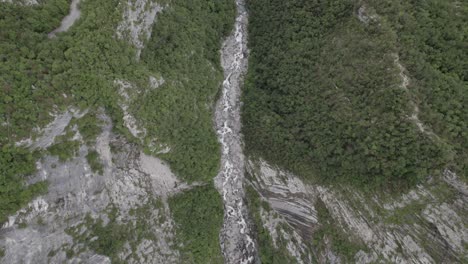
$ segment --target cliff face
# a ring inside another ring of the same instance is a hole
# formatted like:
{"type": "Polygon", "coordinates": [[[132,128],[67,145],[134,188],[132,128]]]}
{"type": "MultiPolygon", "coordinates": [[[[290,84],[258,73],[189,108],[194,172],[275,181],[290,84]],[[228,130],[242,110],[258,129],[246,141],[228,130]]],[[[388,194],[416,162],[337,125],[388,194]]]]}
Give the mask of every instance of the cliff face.
{"type": "MultiPolygon", "coordinates": [[[[168,195],[189,187],[180,182],[165,163],[158,159],[142,153],[136,145],[129,143],[122,137],[111,132],[112,124],[106,115],[102,113],[101,118],[103,122],[102,131],[92,149],[83,144],[80,148],[78,155],[69,161],[63,162],[52,156],[45,156],[37,162],[38,173],[28,181],[46,180],[49,184],[48,193],[32,201],[28,206],[9,218],[8,222],[2,227],[0,245],[5,251],[4,259],[9,263],[72,263],[76,262],[95,263],[108,263],[119,256],[131,263],[172,263],[177,261],[178,252],[172,248],[174,235],[170,211],[166,200],[168,195]],[[120,232],[120,236],[126,236],[126,243],[115,248],[115,252],[105,252],[97,245],[93,245],[92,241],[102,234],[103,230],[107,232],[120,232]],[[92,171],[86,157],[91,150],[97,151],[104,165],[102,174],[92,171]],[[144,227],[144,235],[137,232],[144,227]]],[[[76,140],[80,141],[80,136],[77,132],[76,140]]]]}
{"type": "MultiPolygon", "coordinates": [[[[37,173],[28,177],[27,184],[47,180],[48,188],[47,194],[39,196],[9,218],[0,229],[0,245],[2,263],[110,263],[120,259],[125,259],[126,263],[178,263],[180,257],[174,241],[174,226],[167,200],[168,196],[192,187],[180,181],[172,172],[168,165],[160,159],[144,154],[142,148],[134,143],[130,143],[126,137],[113,133],[114,125],[103,109],[98,110],[99,135],[92,144],[86,141],[75,123],[89,113],[88,108],[81,111],[71,107],[67,111],[53,114],[53,121],[44,127],[34,130],[34,137],[15,142],[17,146],[27,148],[33,151],[44,151],[55,143],[57,138],[70,132],[74,136],[69,140],[78,144],[78,150],[71,159],[64,161],[55,156],[45,154],[36,163],[37,173]],[[93,169],[89,158],[91,153],[97,153],[96,159],[102,165],[99,170],[93,169]]],[[[137,48],[137,58],[144,44],[149,38],[156,14],[161,11],[161,7],[152,1],[129,1],[123,19],[117,30],[117,36],[128,41],[137,48]]],[[[125,87],[131,89],[131,85],[123,81],[116,81],[115,85],[122,97],[120,104],[124,113],[122,122],[137,140],[140,135],[134,131],[138,129],[135,119],[126,111],[129,98],[128,94],[136,91],[125,91],[125,87]]],[[[72,1],[69,15],[62,21],[62,26],[50,33],[48,37],[56,37],[56,33],[67,31],[80,17],[79,1],[72,1]]],[[[151,77],[149,81],[152,88],[157,88],[164,80],[151,77]]]]}
{"type": "MultiPolygon", "coordinates": [[[[342,185],[328,185],[314,184],[253,154],[244,155],[244,144],[241,132],[241,93],[248,65],[247,33],[248,11],[243,0],[236,0],[236,19],[232,29],[220,46],[220,67],[224,73],[217,102],[209,95],[212,104],[197,105],[197,100],[182,106],[183,111],[193,112],[202,109],[213,114],[213,124],[221,150],[218,174],[214,179],[186,182],[170,168],[174,163],[166,154],[191,152],[193,146],[170,144],[149,132],[162,129],[144,121],[160,120],[150,115],[146,120],[138,115],[146,105],[138,105],[158,89],[177,91],[183,87],[177,85],[194,81],[183,79],[190,75],[169,74],[164,76],[146,68],[137,68],[142,79],[136,80],[128,73],[120,75],[115,71],[108,80],[115,91],[108,99],[116,101],[109,108],[68,105],[62,108],[54,107],[50,124],[33,129],[31,136],[13,143],[37,155],[36,172],[25,179],[27,186],[45,180],[48,184],[48,192],[36,197],[24,207],[10,216],[0,229],[0,263],[208,263],[197,252],[200,248],[192,247],[198,238],[207,239],[204,232],[219,234],[214,251],[210,249],[209,261],[231,263],[461,263],[468,261],[467,243],[468,187],[456,174],[446,168],[441,178],[431,177],[405,193],[361,191],[342,185]],[[182,195],[201,186],[216,188],[225,210],[216,214],[205,216],[205,205],[190,200],[190,212],[177,212],[189,219],[178,222],[176,211],[169,202],[174,196],[182,195]],[[78,123],[92,114],[96,116],[97,136],[90,142],[78,123]],[[63,137],[78,149],[66,160],[49,149],[60,143],[63,137]],[[198,224],[209,218],[223,218],[223,226],[190,226],[190,218],[200,217],[198,224]],[[181,240],[183,232],[189,233],[193,241],[181,240]],[[108,112],[114,109],[118,114],[108,112]]],[[[120,2],[121,20],[116,24],[112,37],[131,46],[131,57],[136,64],[146,64],[144,47],[159,36],[152,35],[158,16],[172,10],[171,1],[129,0],[120,2]]],[[[87,13],[80,12],[80,1],[72,0],[70,9],[61,26],[48,35],[51,40],[60,37],[87,13]]],[[[421,132],[439,141],[432,130],[420,120],[418,103],[412,101],[410,119],[421,132]]],[[[408,93],[411,80],[398,55],[392,54],[401,79],[401,88],[408,93]]],[[[380,17],[363,6],[357,10],[357,19],[365,25],[378,21],[380,17]]],[[[166,114],[174,110],[157,100],[148,102],[156,112],[166,114]]],[[[200,126],[201,120],[189,120],[190,126],[170,133],[180,134],[200,126]]],[[[161,92],[161,97],[176,103],[187,98],[161,92]]],[[[182,54],[168,54],[179,59],[194,56],[200,50],[194,49],[182,54]]],[[[156,45],[166,45],[176,34],[165,35],[156,45]]],[[[22,5],[41,5],[43,1],[15,1],[22,5]]],[[[212,75],[216,75],[215,64],[204,57],[212,75]]],[[[191,155],[182,167],[198,166],[191,155]]],[[[173,71],[191,72],[193,66],[179,67],[173,71]]],[[[180,115],[177,121],[170,115],[168,121],[176,124],[187,116],[180,115]]],[[[206,139],[196,134],[190,140],[198,142],[206,139]]],[[[197,88],[207,84],[197,79],[197,88]]],[[[188,23],[180,13],[177,19],[188,23]]],[[[163,27],[161,35],[170,29],[163,27]]]]}
{"type": "Polygon", "coordinates": [[[446,169],[442,180],[429,179],[409,192],[400,194],[369,194],[343,187],[327,187],[305,183],[295,175],[271,165],[261,159],[249,161],[248,171],[251,176],[249,181],[253,187],[269,205],[268,211],[261,207],[262,225],[268,229],[275,246],[277,240],[292,236],[298,236],[302,239],[291,240],[287,247],[289,254],[296,257],[298,263],[309,263],[311,254],[319,263],[346,263],[350,262],[363,263],[389,262],[394,263],[461,263],[466,260],[466,246],[468,235],[466,227],[467,205],[467,186],[453,173],[446,169]],[[286,223],[287,229],[277,223],[286,223]],[[344,235],[346,243],[339,237],[344,235]],[[324,226],[328,229],[321,233],[324,226]],[[325,210],[327,214],[317,212],[325,210]],[[319,242],[311,244],[310,240],[319,242]],[[348,249],[359,249],[354,252],[348,249]]]}

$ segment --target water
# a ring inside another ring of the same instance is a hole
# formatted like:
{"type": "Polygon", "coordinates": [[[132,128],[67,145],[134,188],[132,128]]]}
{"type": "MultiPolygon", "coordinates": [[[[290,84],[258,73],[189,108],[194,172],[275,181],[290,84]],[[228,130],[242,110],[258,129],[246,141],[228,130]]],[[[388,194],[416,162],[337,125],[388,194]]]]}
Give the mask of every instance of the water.
{"type": "Polygon", "coordinates": [[[257,262],[256,246],[251,235],[251,229],[249,225],[247,208],[244,202],[244,182],[245,160],[242,148],[242,138],[240,132],[241,125],[240,116],[240,98],[242,81],[247,69],[247,13],[245,7],[244,0],[236,0],[237,14],[234,31],[224,42],[221,53],[225,78],[223,82],[222,95],[217,104],[215,120],[218,137],[222,147],[222,160],[221,171],[215,179],[215,184],[222,195],[225,209],[224,222],[220,236],[222,249],[226,263],[252,263],[257,262]]]}

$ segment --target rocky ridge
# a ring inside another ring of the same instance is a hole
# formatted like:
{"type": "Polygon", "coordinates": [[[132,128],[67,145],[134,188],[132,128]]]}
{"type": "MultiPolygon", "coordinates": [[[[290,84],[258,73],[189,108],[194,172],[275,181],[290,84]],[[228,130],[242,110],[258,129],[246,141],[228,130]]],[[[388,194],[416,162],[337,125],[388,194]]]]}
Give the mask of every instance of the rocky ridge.
{"type": "MultiPolygon", "coordinates": [[[[315,207],[317,200],[323,201],[337,228],[353,240],[365,244],[365,250],[361,250],[354,255],[355,263],[378,263],[382,262],[401,263],[439,263],[443,262],[460,263],[466,260],[467,255],[464,249],[468,240],[468,231],[466,227],[467,205],[467,186],[457,178],[455,174],[446,169],[442,180],[430,179],[407,193],[395,196],[375,196],[370,199],[358,191],[345,188],[323,186],[305,183],[293,174],[271,165],[261,160],[249,160],[248,171],[251,176],[251,183],[263,198],[280,217],[281,221],[286,221],[293,230],[306,240],[315,235],[315,231],[322,223],[322,219],[317,218],[317,211],[315,207]]],[[[309,245],[298,243],[296,248],[307,248],[314,251],[309,245]]],[[[323,252],[314,252],[317,259],[329,253],[323,252]]],[[[264,225],[271,226],[271,219],[264,217],[264,225]]],[[[270,229],[273,238],[277,236],[274,229],[270,229]]],[[[335,263],[344,263],[335,258],[335,263]]],[[[299,250],[293,255],[301,255],[299,250]]],[[[298,258],[298,263],[305,261],[298,258]]],[[[319,262],[332,262],[328,260],[319,262]]],[[[323,241],[328,240],[324,236],[323,241]]]]}
{"type": "Polygon", "coordinates": [[[96,140],[96,149],[104,166],[104,171],[102,175],[91,170],[86,157],[91,148],[84,144],[80,146],[79,154],[68,162],[59,162],[56,157],[46,156],[37,163],[38,173],[29,181],[48,180],[49,189],[47,194],[37,198],[11,218],[2,228],[0,232],[4,239],[0,240],[0,246],[5,249],[5,257],[12,263],[73,263],[77,262],[94,263],[98,259],[103,263],[110,263],[110,258],[98,254],[77,239],[70,230],[80,226],[80,234],[92,233],[88,224],[85,224],[87,216],[94,220],[101,219],[105,226],[110,220],[110,210],[116,208],[118,212],[117,218],[112,220],[134,229],[137,222],[143,220],[131,212],[153,201],[160,201],[160,206],[148,210],[149,219],[145,219],[151,227],[148,231],[154,235],[155,241],[129,237],[122,254],[129,263],[139,263],[143,260],[158,263],[176,263],[178,254],[173,248],[173,225],[166,199],[169,194],[182,190],[188,186],[180,182],[165,163],[158,159],[147,155],[139,151],[137,146],[129,143],[123,138],[111,132],[112,125],[106,115],[101,115],[105,124],[102,132],[96,140]],[[136,251],[131,250],[130,244],[135,245],[136,251]]]}

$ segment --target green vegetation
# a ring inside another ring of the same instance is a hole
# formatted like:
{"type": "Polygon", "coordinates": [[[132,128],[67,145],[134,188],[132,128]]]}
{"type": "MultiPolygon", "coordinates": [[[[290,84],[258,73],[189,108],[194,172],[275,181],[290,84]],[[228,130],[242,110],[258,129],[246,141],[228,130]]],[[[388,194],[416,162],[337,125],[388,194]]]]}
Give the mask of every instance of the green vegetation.
{"type": "Polygon", "coordinates": [[[89,113],[82,117],[83,118],[75,119],[73,120],[70,125],[77,124],[79,131],[82,136],[84,141],[90,144],[94,143],[97,137],[101,132],[102,131],[101,127],[101,123],[99,119],[97,117],[95,112],[91,113],[89,113]]]}
{"type": "Polygon", "coordinates": [[[80,144],[79,141],[73,140],[72,139],[74,132],[70,130],[66,132],[66,134],[61,136],[57,136],[54,140],[54,145],[50,146],[47,150],[51,155],[58,156],[60,161],[66,161],[72,159],[77,153],[79,149],[80,144]]]}
{"type": "Polygon", "coordinates": [[[102,219],[100,219],[92,225],[92,234],[98,236],[98,239],[93,241],[89,243],[89,246],[96,251],[96,253],[111,257],[113,263],[118,262],[118,253],[122,250],[125,243],[129,238],[126,230],[128,227],[124,225],[116,223],[116,217],[111,217],[111,221],[106,225],[104,227],[102,219]]]}
{"type": "Polygon", "coordinates": [[[152,138],[157,138],[168,144],[171,148],[171,152],[160,156],[169,161],[172,169],[186,180],[191,181],[209,180],[216,175],[220,161],[220,152],[212,121],[213,105],[223,77],[220,65],[219,51],[223,37],[229,32],[234,22],[235,12],[234,0],[195,0],[191,1],[172,1],[169,10],[160,14],[152,33],[152,37],[142,55],[142,59],[148,66],[150,70],[160,72],[166,81],[164,85],[155,90],[149,91],[146,96],[136,101],[132,108],[137,117],[150,129],[147,136],[148,144],[152,138]]]}
{"type": "Polygon", "coordinates": [[[103,173],[103,166],[100,159],[99,154],[95,151],[89,151],[87,155],[86,156],[87,161],[91,168],[93,172],[95,172],[102,175],[103,173]]]}
{"type": "MultiPolygon", "coordinates": [[[[118,255],[121,251],[126,241],[130,239],[128,232],[129,227],[123,224],[116,223],[116,210],[112,210],[109,215],[110,222],[104,226],[102,219],[94,219],[89,215],[87,215],[84,222],[70,229],[66,230],[69,235],[73,237],[76,242],[84,243],[97,253],[102,254],[109,257],[113,263],[124,263],[119,259],[118,255]],[[81,228],[88,228],[87,232],[80,233],[81,228]],[[88,240],[97,235],[97,239],[91,242],[88,240]]],[[[84,250],[81,248],[71,248],[71,247],[66,250],[68,259],[84,250]]]]}
{"type": "Polygon", "coordinates": [[[127,263],[129,259],[137,257],[136,255],[137,246],[145,239],[156,241],[156,238],[151,230],[154,225],[160,225],[164,219],[160,217],[156,218],[152,215],[156,208],[160,216],[164,213],[161,201],[153,199],[143,206],[131,210],[130,214],[136,218],[136,222],[121,222],[118,218],[118,210],[115,208],[110,209],[108,213],[109,222],[104,226],[102,218],[94,219],[89,215],[86,216],[83,222],[76,226],[66,230],[68,234],[73,237],[77,246],[68,248],[67,251],[70,256],[76,255],[85,250],[82,245],[85,245],[95,252],[109,257],[113,263],[127,263]],[[131,252],[124,260],[119,255],[124,249],[124,245],[129,242],[131,252]],[[96,240],[91,238],[97,237],[96,240]],[[85,228],[85,232],[81,231],[85,228]]]}
{"type": "Polygon", "coordinates": [[[386,212],[386,216],[384,219],[385,223],[390,224],[401,225],[415,222],[419,221],[419,216],[422,212],[427,206],[427,201],[414,201],[400,208],[386,212]]]}
{"type": "MultiPolygon", "coordinates": [[[[420,103],[418,95],[413,92],[412,81],[408,90],[403,89],[398,67],[395,62],[395,54],[402,54],[402,63],[406,66],[406,56],[400,48],[401,33],[395,30],[393,24],[383,16],[364,24],[357,17],[358,1],[348,0],[324,1],[304,1],[300,0],[284,1],[248,0],[248,6],[251,14],[249,28],[251,54],[245,87],[243,115],[245,140],[249,152],[260,155],[312,181],[321,181],[327,183],[345,183],[371,190],[376,187],[400,190],[414,185],[429,175],[435,175],[444,167],[453,163],[452,141],[440,140],[428,133],[421,132],[410,117],[414,110],[413,101],[420,103]]],[[[447,66],[447,75],[459,80],[454,95],[448,85],[439,92],[447,94],[441,101],[449,99],[458,107],[446,111],[455,111],[460,118],[465,112],[456,109],[463,106],[462,100],[466,100],[466,86],[457,75],[465,61],[459,51],[456,56],[450,56],[453,66],[447,66]]],[[[407,65],[411,80],[427,80],[427,76],[411,75],[419,64],[407,65]]],[[[468,130],[459,127],[466,126],[466,120],[457,120],[457,128],[450,126],[462,136],[468,130]]],[[[440,89],[431,84],[424,86],[426,95],[440,89]]],[[[394,1],[374,3],[392,9],[394,1]]],[[[445,42],[455,48],[463,42],[449,40],[445,42]]],[[[406,50],[409,54],[427,52],[415,46],[416,51],[406,50]]],[[[429,115],[429,107],[421,108],[421,115],[429,115]]],[[[400,14],[406,18],[406,10],[418,10],[407,6],[400,14]]],[[[466,146],[461,145],[456,155],[461,155],[466,146]]],[[[426,26],[431,27],[428,21],[434,19],[427,15],[426,26]]],[[[429,39],[432,33],[420,32],[429,39]]],[[[366,7],[370,14],[376,10],[366,7]]]]}
{"type": "Polygon", "coordinates": [[[277,241],[277,248],[273,245],[273,241],[269,231],[263,225],[260,214],[260,210],[270,211],[270,208],[267,202],[262,201],[257,193],[251,186],[247,186],[246,191],[246,195],[250,214],[253,221],[259,249],[259,254],[261,263],[272,264],[296,263],[296,261],[289,253],[286,247],[288,241],[286,241],[280,236],[277,241]]]}
{"type": "MultiPolygon", "coordinates": [[[[433,179],[432,183],[423,185],[424,190],[431,194],[426,196],[420,193],[419,194],[417,199],[412,199],[405,195],[403,197],[400,192],[398,195],[383,197],[382,196],[379,204],[368,203],[368,207],[370,204],[378,214],[383,217],[383,221],[387,224],[393,224],[399,226],[413,224],[417,223],[421,225],[424,218],[420,216],[423,215],[423,211],[429,207],[427,206],[436,206],[443,203],[450,204],[454,203],[459,197],[459,192],[442,179],[433,179]],[[390,210],[384,209],[381,204],[392,203],[393,201],[402,205],[390,210]]],[[[465,212],[468,213],[465,209],[458,212],[462,217],[465,212]]]]}
{"type": "Polygon", "coordinates": [[[29,151],[6,144],[2,146],[0,156],[0,224],[6,221],[8,215],[12,214],[25,205],[36,195],[44,193],[47,189],[47,182],[40,182],[27,186],[22,182],[23,177],[28,175],[35,171],[34,160],[32,153],[29,151]]]}
{"type": "Polygon", "coordinates": [[[468,106],[468,55],[467,51],[468,26],[468,3],[464,1],[449,0],[407,1],[370,1],[378,13],[387,20],[397,34],[398,38],[398,48],[401,60],[407,69],[411,79],[409,90],[413,92],[421,111],[420,118],[437,135],[451,147],[455,153],[455,162],[450,165],[463,177],[468,177],[468,106]]]}
{"type": "MultiPolygon", "coordinates": [[[[111,116],[115,131],[129,136],[122,120],[123,114],[118,103],[120,96],[114,84],[115,79],[127,80],[144,90],[144,96],[131,105],[131,110],[149,129],[145,145],[155,139],[161,143],[170,145],[171,152],[160,157],[169,161],[176,174],[189,181],[209,180],[216,175],[219,162],[219,147],[212,126],[212,108],[222,77],[218,53],[222,38],[229,30],[234,18],[234,2],[230,0],[173,1],[158,18],[152,37],[139,62],[135,57],[136,50],[125,41],[115,38],[115,32],[118,24],[122,19],[123,6],[119,0],[86,1],[80,3],[81,17],[68,32],[60,33],[55,38],[49,39],[46,35],[60,25],[60,21],[69,12],[69,0],[48,0],[38,5],[24,6],[0,2],[0,149],[1,172],[0,177],[0,222],[4,221],[7,215],[17,210],[47,185],[41,184],[27,187],[22,183],[24,176],[34,173],[34,159],[28,156],[28,151],[13,147],[15,141],[34,136],[33,127],[42,127],[51,121],[49,113],[65,111],[71,105],[83,110],[89,109],[90,114],[76,121],[86,143],[91,144],[99,132],[95,110],[103,107],[106,114],[111,116]],[[163,76],[166,84],[156,90],[148,90],[148,76],[163,76]]],[[[71,158],[76,153],[78,141],[60,140],[47,151],[63,160],[71,158]]],[[[96,162],[94,168],[100,170],[96,162]]]]}
{"type": "Polygon", "coordinates": [[[223,209],[221,197],[212,184],[197,187],[179,194],[169,199],[169,204],[176,226],[177,242],[180,246],[181,256],[182,263],[223,263],[223,258],[221,252],[219,241],[219,234],[223,221],[223,209]]]}
{"type": "Polygon", "coordinates": [[[23,178],[35,171],[33,154],[28,151],[14,146],[14,141],[28,136],[33,126],[42,125],[50,120],[48,113],[52,104],[50,98],[44,96],[48,93],[32,86],[38,80],[36,76],[43,76],[46,71],[41,60],[37,58],[39,51],[35,45],[39,41],[45,38],[48,30],[60,24],[60,20],[66,13],[68,9],[68,4],[66,0],[50,0],[47,5],[35,7],[21,7],[6,3],[0,3],[0,137],[0,223],[4,222],[8,216],[27,204],[33,197],[46,191],[47,184],[42,182],[27,186],[23,183],[23,178]]]}
{"type": "Polygon", "coordinates": [[[319,198],[315,205],[317,212],[318,220],[320,224],[319,228],[314,232],[312,242],[315,248],[319,250],[319,252],[324,249],[324,241],[326,237],[330,239],[331,247],[332,251],[340,255],[343,259],[345,263],[350,263],[354,262],[354,257],[356,253],[360,250],[366,250],[366,246],[360,241],[353,241],[350,237],[337,227],[335,221],[334,221],[324,203],[319,198]]]}

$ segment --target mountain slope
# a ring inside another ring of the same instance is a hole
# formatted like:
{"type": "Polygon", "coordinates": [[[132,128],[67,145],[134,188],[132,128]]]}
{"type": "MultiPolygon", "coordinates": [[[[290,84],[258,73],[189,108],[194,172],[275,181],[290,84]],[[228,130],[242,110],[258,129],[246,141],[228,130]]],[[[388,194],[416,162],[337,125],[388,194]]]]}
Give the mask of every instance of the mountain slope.
{"type": "Polygon", "coordinates": [[[468,6],[460,1],[336,0],[332,1],[222,0],[0,0],[0,263],[398,263],[467,263],[468,187],[466,181],[466,104],[467,95],[465,42],[468,6]]]}
{"type": "Polygon", "coordinates": [[[223,37],[231,30],[234,17],[234,3],[230,1],[113,1],[72,1],[49,0],[27,5],[20,1],[1,3],[0,13],[2,61],[1,120],[2,171],[1,200],[1,233],[0,246],[3,261],[10,263],[71,263],[79,261],[87,263],[142,263],[176,263],[193,259],[203,262],[212,259],[222,259],[218,238],[222,222],[221,199],[212,182],[218,171],[220,152],[212,121],[212,113],[222,74],[218,53],[223,37]],[[196,211],[199,218],[214,221],[194,227],[194,232],[185,233],[195,214],[185,215],[173,201],[193,200],[192,206],[203,208],[207,205],[200,196],[218,205],[209,210],[196,211]],[[78,3],[78,14],[66,30],[55,30],[66,17],[70,3],[74,7],[78,3]],[[199,234],[205,232],[210,228],[208,239],[214,248],[200,247],[194,252],[199,234]]]}
{"type": "Polygon", "coordinates": [[[466,76],[467,53],[462,51],[466,41],[466,4],[456,1],[271,1],[251,0],[248,4],[250,14],[249,39],[251,54],[244,96],[243,118],[247,152],[250,189],[248,200],[255,226],[261,259],[268,263],[287,262],[312,263],[464,263],[467,259],[467,236],[466,131],[468,87],[466,76]]]}

